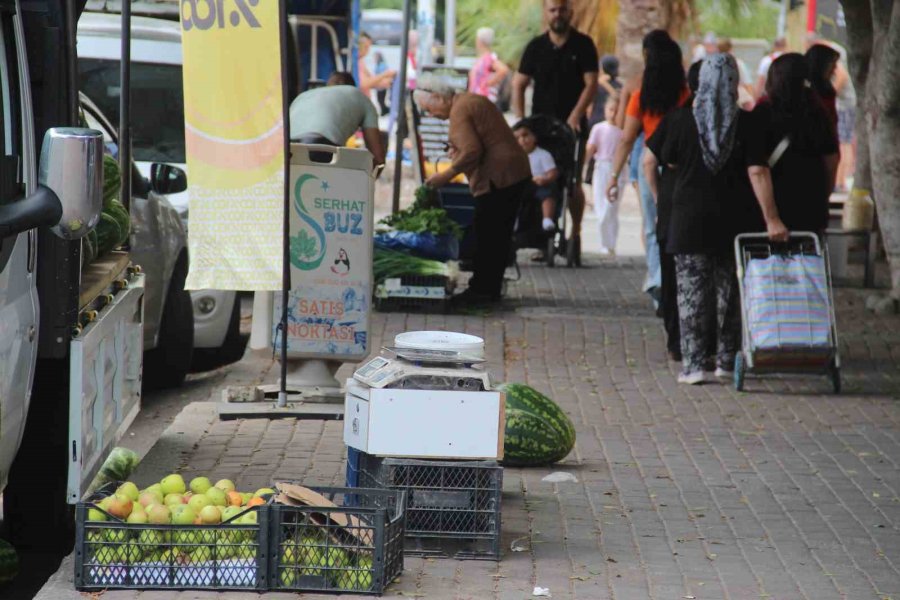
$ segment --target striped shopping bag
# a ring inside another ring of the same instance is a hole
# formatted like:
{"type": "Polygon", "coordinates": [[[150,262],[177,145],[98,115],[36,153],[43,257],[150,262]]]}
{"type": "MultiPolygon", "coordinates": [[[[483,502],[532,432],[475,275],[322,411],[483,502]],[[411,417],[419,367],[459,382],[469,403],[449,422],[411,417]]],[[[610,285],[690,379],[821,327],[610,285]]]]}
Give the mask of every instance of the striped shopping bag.
{"type": "Polygon", "coordinates": [[[762,259],[750,259],[744,278],[745,311],[752,347],[765,349],[799,347],[821,347],[831,345],[831,329],[828,282],[824,257],[811,255],[790,256],[775,255],[762,259]]]}

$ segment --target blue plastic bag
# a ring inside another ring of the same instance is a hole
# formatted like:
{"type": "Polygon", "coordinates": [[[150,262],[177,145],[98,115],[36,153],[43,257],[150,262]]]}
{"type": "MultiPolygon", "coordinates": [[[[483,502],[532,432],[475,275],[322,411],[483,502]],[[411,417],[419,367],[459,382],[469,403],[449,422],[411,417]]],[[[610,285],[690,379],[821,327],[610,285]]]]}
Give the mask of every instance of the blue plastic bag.
{"type": "Polygon", "coordinates": [[[459,256],[459,241],[453,234],[437,235],[429,232],[423,233],[417,233],[405,231],[392,231],[385,233],[377,234],[374,239],[375,246],[386,249],[404,251],[419,257],[445,262],[449,260],[457,260],[459,256]]]}

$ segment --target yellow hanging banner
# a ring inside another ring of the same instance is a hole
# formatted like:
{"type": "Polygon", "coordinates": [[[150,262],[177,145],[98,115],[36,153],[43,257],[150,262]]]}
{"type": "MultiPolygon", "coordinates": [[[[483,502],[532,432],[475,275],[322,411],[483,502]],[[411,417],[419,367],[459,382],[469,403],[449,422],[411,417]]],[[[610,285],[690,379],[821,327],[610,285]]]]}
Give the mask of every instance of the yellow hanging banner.
{"type": "Polygon", "coordinates": [[[189,221],[190,269],[186,285],[188,289],[282,290],[285,141],[283,110],[281,43],[281,2],[274,0],[180,0],[183,44],[185,128],[190,200],[189,221]]]}

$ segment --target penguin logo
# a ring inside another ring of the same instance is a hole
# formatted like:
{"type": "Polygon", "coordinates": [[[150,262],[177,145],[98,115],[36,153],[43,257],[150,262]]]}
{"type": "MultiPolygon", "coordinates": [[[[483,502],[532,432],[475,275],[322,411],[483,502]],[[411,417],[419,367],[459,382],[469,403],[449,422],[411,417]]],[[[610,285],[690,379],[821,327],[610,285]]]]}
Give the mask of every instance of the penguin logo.
{"type": "Polygon", "coordinates": [[[350,271],[350,263],[348,253],[342,248],[338,251],[338,255],[331,267],[331,271],[339,276],[344,277],[348,275],[350,271]]]}

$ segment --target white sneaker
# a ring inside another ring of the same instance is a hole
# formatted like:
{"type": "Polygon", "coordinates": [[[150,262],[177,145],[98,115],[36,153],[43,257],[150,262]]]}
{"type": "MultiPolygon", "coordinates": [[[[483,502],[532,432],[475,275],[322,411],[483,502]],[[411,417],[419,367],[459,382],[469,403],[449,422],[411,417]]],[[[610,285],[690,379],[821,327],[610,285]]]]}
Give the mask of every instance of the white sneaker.
{"type": "Polygon", "coordinates": [[[718,378],[733,378],[733,371],[725,369],[721,367],[717,367],[714,374],[718,378]]]}
{"type": "Polygon", "coordinates": [[[703,371],[698,371],[690,373],[680,373],[677,379],[678,383],[686,384],[691,385],[695,385],[705,382],[705,375],[703,371]]]}
{"type": "Polygon", "coordinates": [[[553,220],[548,218],[544,218],[542,222],[542,227],[544,231],[550,232],[555,230],[556,226],[553,220]]]}

